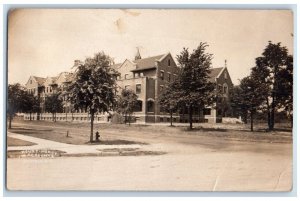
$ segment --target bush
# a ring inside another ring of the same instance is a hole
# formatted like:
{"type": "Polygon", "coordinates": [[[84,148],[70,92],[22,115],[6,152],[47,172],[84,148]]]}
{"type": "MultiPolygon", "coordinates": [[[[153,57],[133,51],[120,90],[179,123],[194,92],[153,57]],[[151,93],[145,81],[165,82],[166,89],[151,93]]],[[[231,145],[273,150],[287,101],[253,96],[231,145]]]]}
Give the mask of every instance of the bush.
{"type": "Polygon", "coordinates": [[[111,123],[116,124],[121,124],[125,122],[125,118],[120,114],[118,113],[114,113],[113,115],[112,113],[111,122],[111,123]]]}

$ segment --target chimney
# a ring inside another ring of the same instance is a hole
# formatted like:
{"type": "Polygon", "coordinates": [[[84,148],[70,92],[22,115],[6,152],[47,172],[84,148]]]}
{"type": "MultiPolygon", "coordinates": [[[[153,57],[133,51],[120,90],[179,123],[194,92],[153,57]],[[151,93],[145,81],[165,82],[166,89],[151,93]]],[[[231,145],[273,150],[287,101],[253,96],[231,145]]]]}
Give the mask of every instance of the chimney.
{"type": "Polygon", "coordinates": [[[81,63],[81,61],[79,60],[74,60],[74,67],[80,65],[81,63]]]}

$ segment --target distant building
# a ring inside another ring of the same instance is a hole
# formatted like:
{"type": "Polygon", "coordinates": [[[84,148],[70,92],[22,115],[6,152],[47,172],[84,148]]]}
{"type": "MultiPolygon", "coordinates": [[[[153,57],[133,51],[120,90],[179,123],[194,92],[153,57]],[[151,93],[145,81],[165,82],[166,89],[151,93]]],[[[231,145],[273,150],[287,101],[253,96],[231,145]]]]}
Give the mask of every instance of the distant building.
{"type": "MultiPolygon", "coordinates": [[[[139,50],[133,61],[127,59],[122,63],[113,65],[112,68],[116,69],[121,74],[117,79],[117,84],[119,88],[119,92],[123,89],[132,89],[138,96],[138,102],[133,116],[135,117],[137,122],[169,122],[170,118],[169,114],[162,110],[158,102],[160,96],[167,84],[172,81],[178,76],[179,70],[171,54],[169,53],[146,58],[141,58],[139,50]]],[[[216,103],[212,106],[208,106],[204,108],[195,108],[193,115],[193,122],[213,122],[215,123],[222,122],[222,117],[230,115],[229,96],[229,91],[233,86],[232,82],[226,67],[213,68],[210,73],[210,81],[215,83],[217,96],[218,96],[216,103]]],[[[43,104],[46,96],[57,91],[57,89],[65,91],[74,78],[74,73],[62,72],[56,77],[51,77],[43,78],[31,76],[26,84],[26,87],[29,92],[33,93],[41,98],[41,103],[42,112],[44,112],[43,104]]],[[[181,108],[178,113],[173,115],[173,122],[188,122],[187,108],[181,108]]],[[[72,107],[65,97],[63,97],[64,103],[64,113],[72,113],[72,120],[74,120],[72,107]]],[[[75,120],[89,120],[85,117],[75,117],[75,120]]],[[[76,60],[74,66],[79,65],[80,61],[76,60]]],[[[62,121],[65,117],[61,117],[62,121]]],[[[85,112],[83,111],[75,111],[78,112],[85,112]]]]}

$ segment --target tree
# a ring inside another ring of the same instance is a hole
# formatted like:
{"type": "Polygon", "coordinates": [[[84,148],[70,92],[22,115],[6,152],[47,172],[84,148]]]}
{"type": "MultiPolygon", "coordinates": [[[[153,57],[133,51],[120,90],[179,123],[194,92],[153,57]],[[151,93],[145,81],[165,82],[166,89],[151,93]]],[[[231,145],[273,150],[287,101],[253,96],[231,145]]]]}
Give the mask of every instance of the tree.
{"type": "Polygon", "coordinates": [[[292,56],[288,54],[288,49],[280,44],[282,43],[273,44],[270,40],[263,52],[261,57],[256,58],[256,66],[252,69],[251,76],[255,78],[259,83],[269,89],[265,95],[265,101],[266,109],[268,116],[268,124],[269,130],[273,130],[275,123],[275,111],[281,107],[287,106],[289,109],[292,104],[292,77],[293,61],[292,56]],[[290,106],[288,106],[289,102],[290,106]]]}
{"type": "Polygon", "coordinates": [[[60,96],[60,93],[53,93],[45,98],[45,111],[48,112],[52,113],[52,117],[53,121],[56,121],[56,113],[58,112],[62,112],[63,110],[63,102],[60,96]]]}
{"type": "Polygon", "coordinates": [[[185,105],[188,109],[189,113],[189,119],[190,129],[192,129],[192,114],[193,108],[197,107],[201,107],[212,104],[214,97],[214,84],[208,81],[211,66],[212,54],[206,53],[205,51],[208,46],[206,43],[201,42],[199,46],[190,54],[187,48],[183,48],[182,52],[177,57],[178,64],[180,69],[178,84],[174,86],[178,96],[178,102],[185,105]]]}
{"type": "Polygon", "coordinates": [[[159,98],[159,103],[161,108],[166,111],[170,113],[170,126],[173,126],[173,113],[178,109],[179,101],[178,102],[179,97],[178,88],[177,84],[178,85],[179,83],[177,78],[176,80],[172,82],[168,85],[165,88],[163,92],[159,98]]]}
{"type": "Polygon", "coordinates": [[[94,141],[93,140],[93,129],[94,115],[99,112],[103,113],[108,112],[115,106],[116,102],[116,78],[118,74],[114,69],[110,67],[113,61],[110,57],[102,52],[95,54],[93,58],[87,58],[84,63],[79,65],[76,70],[75,75],[75,80],[71,84],[69,97],[74,106],[75,109],[86,109],[89,113],[91,118],[90,142],[94,141]]]}
{"type": "Polygon", "coordinates": [[[246,118],[247,119],[249,113],[250,115],[251,131],[253,131],[253,121],[255,113],[256,113],[260,106],[265,100],[265,89],[261,87],[261,86],[253,77],[249,76],[247,76],[241,80],[240,85],[234,89],[232,100],[233,105],[240,111],[243,116],[244,122],[246,118]]]}
{"type": "Polygon", "coordinates": [[[35,96],[32,94],[25,91],[24,92],[22,96],[22,112],[29,113],[30,115],[30,121],[32,120],[31,115],[32,117],[32,113],[40,112],[40,102],[39,97],[35,96]]]}
{"type": "Polygon", "coordinates": [[[11,129],[11,123],[16,113],[21,111],[22,107],[22,100],[24,92],[24,90],[19,83],[15,84],[10,84],[8,85],[8,89],[7,110],[9,121],[9,129],[11,129]]]}
{"type": "Polygon", "coordinates": [[[281,69],[278,73],[278,77],[279,79],[278,83],[280,83],[278,86],[278,97],[279,108],[284,108],[285,111],[287,115],[288,119],[290,119],[291,126],[292,128],[293,120],[293,57],[289,55],[286,68],[281,69]]]}
{"type": "Polygon", "coordinates": [[[126,125],[128,119],[129,124],[130,126],[131,116],[133,112],[136,107],[137,103],[138,99],[137,101],[138,96],[131,90],[125,89],[124,88],[121,92],[121,94],[118,99],[117,104],[117,111],[123,115],[125,116],[125,123],[126,125]]]}
{"type": "Polygon", "coordinates": [[[248,113],[247,109],[247,105],[244,104],[244,99],[243,92],[239,84],[238,86],[234,86],[230,91],[231,103],[230,101],[231,107],[232,107],[235,114],[236,115],[241,116],[242,121],[246,124],[248,123],[247,119],[248,117],[247,113],[248,113]]]}

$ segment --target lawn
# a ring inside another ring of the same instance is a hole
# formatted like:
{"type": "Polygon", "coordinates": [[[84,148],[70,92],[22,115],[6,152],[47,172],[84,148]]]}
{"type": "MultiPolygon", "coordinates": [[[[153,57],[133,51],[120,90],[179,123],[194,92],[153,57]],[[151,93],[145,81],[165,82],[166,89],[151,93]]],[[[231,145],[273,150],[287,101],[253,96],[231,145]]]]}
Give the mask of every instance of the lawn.
{"type": "MultiPolygon", "coordinates": [[[[254,133],[249,131],[249,125],[239,124],[212,124],[206,123],[198,124],[194,124],[195,128],[193,130],[189,130],[187,124],[179,124],[179,123],[172,127],[166,124],[150,124],[152,125],[134,124],[131,125],[102,123],[94,125],[94,132],[99,131],[102,143],[107,144],[117,141],[122,142],[141,144],[146,143],[150,140],[161,138],[184,137],[191,136],[202,136],[224,138],[225,140],[254,141],[278,143],[292,143],[292,134],[291,129],[284,125],[277,124],[277,130],[270,132],[265,132],[266,125],[262,124],[256,125],[254,133]]],[[[84,144],[88,143],[90,130],[90,124],[81,122],[56,122],[34,121],[21,121],[15,121],[10,132],[61,142],[71,144],[84,144]]]]}
{"type": "Polygon", "coordinates": [[[8,137],[7,140],[7,146],[28,146],[37,145],[34,143],[18,139],[12,137],[8,137]]]}

